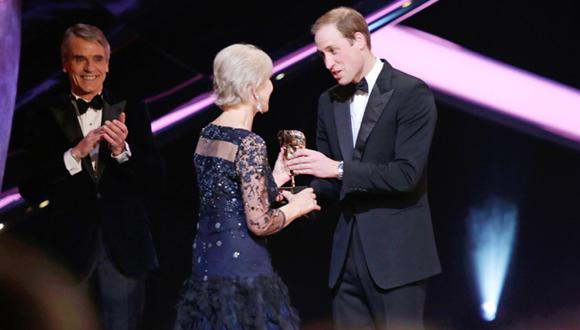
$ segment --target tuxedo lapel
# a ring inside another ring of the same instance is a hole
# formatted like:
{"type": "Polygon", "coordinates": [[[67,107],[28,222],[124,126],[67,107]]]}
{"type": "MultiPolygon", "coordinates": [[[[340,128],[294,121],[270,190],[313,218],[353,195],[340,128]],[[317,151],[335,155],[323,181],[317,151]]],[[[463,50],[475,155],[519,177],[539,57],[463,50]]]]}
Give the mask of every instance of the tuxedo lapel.
{"type": "MultiPolygon", "coordinates": [[[[119,115],[125,110],[126,101],[122,101],[111,105],[105,99],[103,103],[103,107],[102,120],[101,125],[104,125],[107,120],[111,121],[119,118],[119,115]]],[[[107,141],[103,139],[99,147],[99,153],[97,165],[97,179],[101,177],[104,170],[110,157],[110,151],[108,147],[107,141]]]]}
{"type": "Polygon", "coordinates": [[[367,140],[383,112],[387,107],[388,102],[391,98],[394,91],[391,87],[390,78],[391,80],[391,66],[386,62],[384,62],[382,70],[371,92],[363,117],[356,142],[353,155],[353,159],[357,160],[361,160],[362,156],[367,140]]]}
{"type": "Polygon", "coordinates": [[[348,102],[335,102],[334,109],[335,121],[337,132],[339,146],[344,160],[351,160],[353,153],[352,136],[352,132],[350,116],[350,107],[348,102]]]}
{"type": "Polygon", "coordinates": [[[61,128],[69,143],[76,145],[83,137],[79,122],[76,116],[76,112],[74,106],[71,102],[67,102],[61,107],[51,107],[50,110],[56,121],[61,128]]]}
{"type": "MultiPolygon", "coordinates": [[[[83,139],[83,135],[76,113],[74,106],[67,97],[61,108],[52,107],[50,110],[63,132],[71,147],[76,145],[83,139]]],[[[94,180],[94,171],[92,166],[90,157],[85,157],[81,162],[82,167],[87,171],[94,180]]]]}

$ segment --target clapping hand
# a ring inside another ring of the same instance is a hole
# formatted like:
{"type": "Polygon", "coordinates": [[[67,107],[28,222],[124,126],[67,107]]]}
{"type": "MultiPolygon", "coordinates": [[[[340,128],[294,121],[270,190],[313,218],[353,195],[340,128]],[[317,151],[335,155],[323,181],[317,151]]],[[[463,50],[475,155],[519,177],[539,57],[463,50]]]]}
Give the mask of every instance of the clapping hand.
{"type": "Polygon", "coordinates": [[[108,143],[109,148],[114,156],[121,154],[125,149],[125,141],[128,135],[128,130],[125,124],[125,114],[123,111],[118,118],[111,121],[107,120],[101,128],[103,132],[103,137],[108,143]]]}

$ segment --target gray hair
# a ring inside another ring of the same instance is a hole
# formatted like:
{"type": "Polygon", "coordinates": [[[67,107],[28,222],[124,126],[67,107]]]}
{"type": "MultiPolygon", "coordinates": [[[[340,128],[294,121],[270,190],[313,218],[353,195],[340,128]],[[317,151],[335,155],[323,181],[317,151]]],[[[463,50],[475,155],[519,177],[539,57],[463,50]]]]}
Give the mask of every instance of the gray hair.
{"type": "Polygon", "coordinates": [[[215,104],[221,107],[234,105],[251,99],[250,91],[252,86],[259,86],[269,79],[272,74],[273,68],[273,64],[271,58],[263,51],[254,45],[246,44],[233,44],[219,51],[214,60],[213,65],[213,90],[216,97],[215,104]]]}
{"type": "Polygon", "coordinates": [[[68,54],[69,49],[68,44],[69,40],[74,37],[78,37],[83,39],[87,41],[95,41],[101,45],[105,50],[107,61],[109,60],[110,56],[110,45],[103,32],[97,27],[92,25],[81,23],[77,23],[77,24],[70,26],[65,32],[62,39],[61,46],[61,60],[62,62],[66,61],[68,54]]]}

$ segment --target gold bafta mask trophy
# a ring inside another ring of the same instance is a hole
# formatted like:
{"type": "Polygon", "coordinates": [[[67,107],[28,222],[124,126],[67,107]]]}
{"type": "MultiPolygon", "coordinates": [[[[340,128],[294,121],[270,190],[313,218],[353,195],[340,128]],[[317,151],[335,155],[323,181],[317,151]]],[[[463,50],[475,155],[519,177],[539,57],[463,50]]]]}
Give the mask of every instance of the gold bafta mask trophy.
{"type": "MultiPolygon", "coordinates": [[[[298,130],[280,130],[277,135],[280,145],[280,146],[285,148],[285,156],[287,160],[294,158],[294,154],[298,149],[302,149],[306,147],[306,139],[304,133],[298,130]]],[[[289,190],[293,193],[300,192],[305,186],[296,187],[295,182],[294,173],[291,172],[291,187],[281,187],[281,188],[289,190]]]]}

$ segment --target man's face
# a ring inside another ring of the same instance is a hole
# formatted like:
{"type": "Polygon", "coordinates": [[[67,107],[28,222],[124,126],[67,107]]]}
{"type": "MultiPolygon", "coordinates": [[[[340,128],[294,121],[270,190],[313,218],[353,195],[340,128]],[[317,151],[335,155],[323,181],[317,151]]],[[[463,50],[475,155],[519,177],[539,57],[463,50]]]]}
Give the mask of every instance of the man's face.
{"type": "Polygon", "coordinates": [[[364,59],[359,46],[360,41],[347,39],[337,29],[335,24],[328,24],[321,27],[315,34],[315,43],[319,53],[323,59],[326,67],[330,72],[339,85],[346,85],[352,82],[362,79],[362,72],[364,59]]]}
{"type": "Polygon", "coordinates": [[[63,71],[68,74],[72,92],[77,95],[89,100],[102,91],[106,75],[109,69],[107,56],[105,48],[96,41],[88,41],[78,37],[73,37],[68,40],[68,51],[65,59],[63,62],[63,71]]]}

